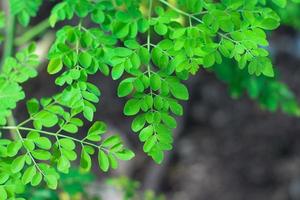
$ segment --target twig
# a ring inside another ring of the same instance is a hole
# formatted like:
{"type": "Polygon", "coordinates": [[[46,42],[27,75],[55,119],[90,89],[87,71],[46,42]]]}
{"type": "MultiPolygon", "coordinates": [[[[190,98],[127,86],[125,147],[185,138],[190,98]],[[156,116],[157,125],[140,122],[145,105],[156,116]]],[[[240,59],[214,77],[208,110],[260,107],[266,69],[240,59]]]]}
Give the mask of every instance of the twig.
{"type": "Polygon", "coordinates": [[[21,46],[25,44],[34,38],[42,33],[51,26],[50,25],[48,18],[47,18],[35,26],[31,28],[26,32],[22,35],[16,38],[14,44],[17,46],[21,46]]]}
{"type": "Polygon", "coordinates": [[[4,47],[4,51],[2,57],[0,69],[2,65],[3,66],[5,59],[13,54],[14,41],[15,29],[15,17],[10,11],[9,1],[3,1],[3,7],[6,11],[6,23],[5,36],[4,47]]]}

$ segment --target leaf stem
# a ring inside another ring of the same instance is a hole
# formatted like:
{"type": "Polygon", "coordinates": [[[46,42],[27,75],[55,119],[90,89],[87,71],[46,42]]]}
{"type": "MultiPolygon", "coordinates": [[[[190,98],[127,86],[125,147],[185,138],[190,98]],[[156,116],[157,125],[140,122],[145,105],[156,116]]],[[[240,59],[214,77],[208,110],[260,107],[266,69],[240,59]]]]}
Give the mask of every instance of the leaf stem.
{"type": "Polygon", "coordinates": [[[108,150],[104,148],[95,144],[88,142],[80,140],[76,138],[65,135],[55,133],[47,131],[39,130],[31,128],[25,127],[9,126],[3,126],[5,127],[1,127],[1,129],[10,130],[18,130],[31,131],[35,131],[43,134],[48,135],[55,137],[66,138],[77,142],[81,144],[81,145],[85,144],[86,145],[92,146],[98,149],[101,148],[101,149],[106,151],[108,150]]]}
{"type": "Polygon", "coordinates": [[[14,43],[16,46],[20,46],[23,45],[42,33],[47,29],[50,27],[49,19],[47,18],[35,26],[31,28],[26,32],[20,36],[16,38],[14,43]]]}
{"type": "MultiPolygon", "coordinates": [[[[148,30],[147,41],[147,47],[150,54],[151,46],[151,25],[148,30]]],[[[152,0],[149,0],[149,6],[148,21],[150,25],[150,23],[152,14],[152,10],[153,2],[152,0]]],[[[151,69],[150,64],[151,66],[150,62],[147,66],[148,76],[150,80],[151,77],[151,69]]],[[[150,94],[153,99],[153,92],[151,88],[151,85],[150,88],[150,94]]],[[[153,113],[153,107],[152,105],[151,110],[153,113]]]]}
{"type": "MultiPolygon", "coordinates": [[[[12,13],[10,9],[11,8],[10,5],[11,1],[4,2],[4,4],[7,10],[6,17],[7,18],[6,23],[5,36],[3,53],[1,61],[0,70],[1,72],[1,69],[3,66],[7,57],[11,56],[13,54],[14,42],[15,31],[16,19],[14,15],[12,13]]],[[[12,114],[7,118],[9,126],[10,125],[16,125],[16,123],[13,115],[12,114]]],[[[10,133],[12,138],[15,139],[15,132],[11,130],[10,133]]]]}
{"type": "Polygon", "coordinates": [[[14,41],[15,31],[16,20],[14,15],[11,12],[10,7],[8,2],[7,10],[8,8],[7,16],[5,33],[4,50],[2,57],[1,66],[2,67],[5,61],[5,59],[13,54],[14,41]]]}
{"type": "Polygon", "coordinates": [[[203,21],[193,15],[186,12],[180,9],[179,9],[168,2],[164,0],[159,0],[159,1],[167,6],[172,9],[179,13],[195,20],[201,23],[203,23],[203,21]]]}
{"type": "Polygon", "coordinates": [[[33,157],[31,153],[28,149],[24,144],[24,140],[20,132],[18,127],[15,127],[16,133],[17,131],[18,136],[20,139],[24,148],[25,148],[27,153],[30,157],[33,163],[39,172],[45,177],[45,175],[38,165],[34,158],[33,157]]]}

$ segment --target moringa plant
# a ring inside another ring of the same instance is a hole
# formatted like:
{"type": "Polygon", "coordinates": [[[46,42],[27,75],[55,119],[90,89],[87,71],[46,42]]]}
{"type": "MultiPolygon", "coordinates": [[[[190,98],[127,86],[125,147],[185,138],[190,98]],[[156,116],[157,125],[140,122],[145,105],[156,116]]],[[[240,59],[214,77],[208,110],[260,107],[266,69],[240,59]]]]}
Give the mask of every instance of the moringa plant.
{"type": "MultiPolygon", "coordinates": [[[[59,178],[59,172],[68,173],[73,161],[78,160],[81,170],[89,171],[93,162],[93,155],[97,154],[100,169],[105,172],[118,167],[118,160],[131,160],[135,154],[125,146],[119,135],[106,136],[107,125],[94,117],[101,94],[100,86],[91,83],[90,76],[109,76],[120,84],[116,92],[118,97],[127,99],[123,114],[133,118],[131,127],[143,144],[143,151],[157,163],[161,163],[164,158],[164,152],[172,149],[173,138],[172,131],[177,127],[175,116],[183,115],[183,107],[180,103],[189,99],[189,93],[185,82],[191,76],[204,70],[215,73],[217,77],[228,84],[232,95],[239,96],[246,91],[250,97],[258,101],[262,108],[273,111],[280,110],[291,115],[300,116],[300,109],[295,97],[285,84],[278,80],[278,73],[272,64],[268,49],[267,33],[280,26],[280,16],[269,7],[275,5],[277,10],[286,8],[287,0],[122,0],[63,0],[55,2],[48,19],[37,27],[28,30],[33,32],[29,40],[34,39],[41,31],[52,28],[57,30],[55,41],[49,50],[47,72],[55,78],[55,84],[62,89],[58,94],[40,99],[31,99],[27,101],[28,119],[17,123],[13,116],[13,111],[21,100],[26,98],[21,84],[38,75],[36,68],[41,64],[35,52],[36,44],[31,44],[12,56],[15,46],[16,23],[28,28],[31,18],[37,16],[42,0],[9,0],[9,12],[0,16],[0,27],[5,28],[4,45],[0,77],[0,200],[9,199],[22,199],[22,188],[28,184],[35,186],[45,182],[49,188],[56,190],[59,178]],[[74,136],[86,122],[93,123],[83,138],[74,136]]],[[[291,0],[295,3],[300,0],[291,0]]]]}

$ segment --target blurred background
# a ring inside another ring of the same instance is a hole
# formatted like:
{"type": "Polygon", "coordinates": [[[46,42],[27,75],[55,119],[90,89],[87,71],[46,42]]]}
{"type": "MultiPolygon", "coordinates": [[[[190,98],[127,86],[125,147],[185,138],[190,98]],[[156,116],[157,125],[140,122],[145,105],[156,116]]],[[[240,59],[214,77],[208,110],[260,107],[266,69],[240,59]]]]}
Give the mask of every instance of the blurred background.
{"type": "MultiPolygon", "coordinates": [[[[122,112],[126,99],[117,98],[116,92],[118,83],[101,75],[93,77],[93,81],[101,88],[102,96],[95,119],[107,122],[111,133],[120,133],[137,155],[135,159],[130,162],[122,163],[120,168],[107,174],[101,173],[96,164],[91,174],[83,174],[76,168],[68,175],[63,175],[58,191],[51,191],[44,188],[27,188],[28,199],[42,200],[47,199],[92,199],[115,200],[128,199],[164,200],[296,200],[300,200],[300,119],[277,112],[270,112],[260,106],[242,91],[236,91],[234,85],[229,86],[215,73],[202,70],[187,82],[191,96],[190,100],[184,104],[185,111],[183,117],[178,119],[178,127],[174,133],[175,141],[174,150],[168,153],[165,160],[161,165],[157,165],[142,152],[142,147],[136,135],[130,130],[131,118],[123,116],[122,112]]],[[[300,4],[289,3],[286,9],[273,8],[278,10],[283,19],[282,25],[278,30],[269,33],[270,49],[274,63],[279,73],[279,80],[287,84],[300,102],[300,4]]],[[[60,91],[54,84],[54,78],[48,75],[45,69],[47,52],[55,37],[55,30],[47,30],[37,38],[40,56],[44,57],[39,76],[24,86],[28,98],[49,96],[60,91]]],[[[49,16],[49,12],[55,2],[45,1],[37,17],[33,19],[32,28],[41,23],[49,16]]],[[[20,120],[26,118],[25,103],[21,102],[15,114],[16,118],[20,120]]],[[[227,60],[222,66],[229,69],[235,68],[236,64],[227,60]]],[[[21,26],[17,28],[19,33],[25,32],[21,26]]],[[[23,45],[22,37],[18,42],[23,45]]],[[[5,2],[1,7],[5,9],[5,2]]]]}

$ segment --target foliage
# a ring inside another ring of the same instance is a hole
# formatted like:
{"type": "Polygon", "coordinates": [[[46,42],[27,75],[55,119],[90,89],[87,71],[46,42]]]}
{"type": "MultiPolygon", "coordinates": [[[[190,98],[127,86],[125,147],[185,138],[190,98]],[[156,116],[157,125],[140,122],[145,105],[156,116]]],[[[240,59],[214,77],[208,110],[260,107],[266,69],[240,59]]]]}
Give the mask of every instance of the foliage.
{"type": "MultiPolygon", "coordinates": [[[[0,12],[0,29],[2,29],[5,25],[5,16],[4,12],[0,12]]],[[[2,41],[3,41],[4,37],[2,33],[2,30],[0,33],[0,45],[2,41]]]]}
{"type": "Polygon", "coordinates": [[[281,82],[276,79],[272,79],[265,77],[261,77],[249,76],[245,70],[238,70],[230,60],[225,60],[222,65],[214,65],[214,71],[219,79],[223,81],[228,85],[231,96],[235,98],[241,97],[245,93],[252,99],[257,101],[261,107],[270,111],[275,111],[280,109],[284,112],[296,116],[300,116],[300,112],[299,105],[296,98],[292,92],[287,85],[281,82]]]}
{"type": "MultiPolygon", "coordinates": [[[[61,173],[61,180],[58,186],[58,192],[52,190],[43,185],[36,187],[30,186],[26,187],[26,191],[24,197],[34,200],[48,200],[71,199],[77,200],[82,199],[88,200],[105,199],[99,196],[95,196],[88,194],[88,188],[91,187],[91,184],[95,184],[93,175],[90,173],[83,173],[75,168],[71,168],[70,173],[66,174],[61,173]]],[[[108,178],[105,182],[105,186],[106,186],[112,189],[112,192],[117,192],[123,195],[123,200],[164,200],[163,195],[156,196],[154,192],[150,190],[144,191],[140,190],[140,183],[137,181],[128,178],[128,177],[123,176],[119,177],[108,178]]],[[[106,187],[101,188],[106,190],[106,187]]]]}
{"type": "Polygon", "coordinates": [[[65,198],[72,199],[95,199],[86,194],[86,189],[94,180],[93,175],[89,173],[83,173],[78,170],[79,169],[74,169],[72,168],[68,174],[60,174],[61,176],[60,184],[58,186],[58,190],[61,192],[57,192],[52,190],[48,188],[44,185],[41,185],[37,187],[30,186],[26,187],[26,191],[24,195],[24,197],[29,199],[36,200],[50,200],[67,199],[65,198]]]}
{"type": "Polygon", "coordinates": [[[138,190],[140,187],[140,185],[138,181],[132,180],[127,177],[119,177],[117,178],[112,178],[107,180],[107,183],[112,186],[113,186],[117,189],[122,191],[123,195],[123,200],[165,200],[164,196],[162,195],[156,196],[153,191],[149,190],[148,190],[144,192],[138,192],[138,190]]]}
{"type": "Polygon", "coordinates": [[[25,95],[20,85],[21,83],[26,82],[30,78],[34,78],[37,74],[35,68],[38,64],[37,57],[34,53],[35,49],[35,45],[32,45],[15,55],[16,58],[10,57],[6,59],[4,64],[2,68],[2,71],[0,75],[0,81],[1,85],[0,90],[0,125],[4,125],[6,122],[6,118],[11,114],[11,110],[15,108],[17,102],[25,98],[25,95]]]}
{"type": "MultiPolygon", "coordinates": [[[[104,172],[118,167],[118,160],[131,160],[135,154],[125,147],[119,135],[105,136],[106,124],[93,118],[101,95],[99,87],[89,81],[91,76],[102,74],[119,82],[117,97],[126,98],[123,114],[133,117],[132,130],[137,133],[145,153],[152,157],[155,162],[162,163],[164,156],[164,152],[173,149],[173,140],[172,131],[178,126],[175,117],[183,115],[183,107],[180,103],[189,99],[189,91],[184,82],[202,69],[215,72],[218,78],[229,84],[232,92],[237,95],[246,90],[251,98],[255,99],[264,107],[272,111],[279,109],[288,114],[299,116],[299,106],[294,96],[286,85],[276,80],[277,74],[270,59],[268,49],[267,32],[276,29],[280,24],[280,17],[270,6],[284,8],[287,4],[286,0],[223,0],[219,1],[205,0],[181,0],[175,1],[155,0],[115,0],[63,0],[55,4],[48,19],[50,24],[54,29],[57,23],[73,19],[78,21],[78,25],[65,25],[57,31],[56,39],[48,53],[49,63],[47,69],[48,73],[56,77],[55,84],[61,87],[61,92],[51,97],[46,97],[39,100],[33,99],[27,101],[28,119],[16,125],[7,120],[13,118],[12,113],[18,102],[26,98],[21,84],[38,75],[35,69],[39,64],[34,44],[11,57],[5,57],[0,76],[0,123],[2,132],[0,144],[0,199],[16,199],[24,186],[30,184],[35,187],[44,181],[50,189],[56,189],[60,176],[58,172],[69,173],[71,162],[79,158],[81,170],[89,171],[93,162],[92,155],[97,154],[99,168],[104,172]],[[73,135],[79,132],[85,121],[92,123],[84,138],[79,139],[73,135]],[[225,66],[229,59],[235,63],[235,67],[225,66]],[[8,130],[14,135],[13,140],[6,136],[8,130]],[[93,25],[87,25],[86,20],[92,21],[93,25]]],[[[10,0],[10,15],[16,16],[20,24],[26,27],[30,22],[30,18],[35,16],[43,2],[39,0],[10,0]]],[[[7,39],[6,46],[10,47],[13,43],[7,39]]],[[[0,27],[4,24],[0,14],[0,27]]]]}
{"type": "Polygon", "coordinates": [[[287,25],[300,29],[300,23],[298,19],[299,19],[300,15],[300,9],[299,0],[292,0],[288,1],[285,8],[283,10],[275,6],[277,5],[274,5],[270,4],[271,7],[276,10],[276,12],[280,15],[282,23],[283,24],[287,25]]]}
{"type": "Polygon", "coordinates": [[[38,10],[42,3],[42,0],[28,0],[24,1],[18,0],[10,0],[10,9],[12,14],[16,16],[20,24],[24,26],[28,26],[30,21],[31,16],[32,17],[35,17],[37,14],[38,10]]]}

